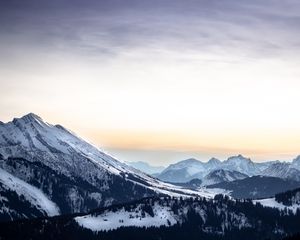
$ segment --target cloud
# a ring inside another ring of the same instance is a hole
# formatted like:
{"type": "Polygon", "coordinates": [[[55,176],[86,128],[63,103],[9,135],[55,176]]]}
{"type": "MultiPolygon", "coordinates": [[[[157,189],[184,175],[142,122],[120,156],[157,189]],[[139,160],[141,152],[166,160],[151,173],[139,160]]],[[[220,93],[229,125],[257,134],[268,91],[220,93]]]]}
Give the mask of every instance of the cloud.
{"type": "Polygon", "coordinates": [[[217,56],[230,55],[246,58],[259,57],[264,58],[278,56],[295,55],[299,52],[300,36],[298,28],[300,21],[300,4],[296,1],[288,1],[268,0],[260,1],[232,0],[224,1],[208,0],[195,1],[191,0],[183,1],[179,0],[171,1],[131,1],[92,1],[84,4],[80,0],[72,4],[68,1],[55,1],[47,4],[32,0],[19,6],[8,4],[1,13],[2,35],[8,35],[13,38],[16,45],[36,45],[46,49],[76,53],[89,57],[115,57],[133,50],[151,51],[155,54],[159,52],[169,51],[183,54],[195,53],[199,55],[203,53],[211,53],[217,56]]]}

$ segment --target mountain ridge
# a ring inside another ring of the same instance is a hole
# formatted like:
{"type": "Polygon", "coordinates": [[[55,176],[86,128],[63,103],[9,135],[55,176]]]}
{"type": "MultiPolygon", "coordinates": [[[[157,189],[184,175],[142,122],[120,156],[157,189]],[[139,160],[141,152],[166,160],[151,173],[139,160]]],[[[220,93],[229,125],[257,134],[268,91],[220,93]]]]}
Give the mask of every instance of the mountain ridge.
{"type": "Polygon", "coordinates": [[[254,176],[261,175],[278,177],[283,178],[288,178],[296,180],[300,180],[300,157],[295,158],[292,162],[269,161],[263,162],[255,162],[250,159],[243,156],[244,155],[239,154],[239,155],[232,156],[223,161],[213,158],[206,162],[201,161],[193,158],[180,161],[176,163],[170,165],[160,174],[156,176],[158,178],[164,181],[177,183],[180,182],[187,182],[193,179],[197,178],[203,180],[211,172],[219,169],[223,169],[229,171],[233,171],[250,176],[254,176]],[[283,174],[279,171],[280,172],[276,171],[276,165],[283,167],[283,166],[287,166],[288,170],[286,170],[287,173],[283,174]],[[287,171],[289,170],[291,174],[287,171]]]}

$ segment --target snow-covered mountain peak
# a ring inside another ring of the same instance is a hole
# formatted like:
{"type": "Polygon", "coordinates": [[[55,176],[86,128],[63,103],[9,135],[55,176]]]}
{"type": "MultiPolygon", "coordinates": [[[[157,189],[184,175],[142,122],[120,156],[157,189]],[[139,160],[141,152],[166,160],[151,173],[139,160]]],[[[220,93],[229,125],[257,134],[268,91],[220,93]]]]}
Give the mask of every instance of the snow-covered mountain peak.
{"type": "Polygon", "coordinates": [[[84,162],[80,159],[87,158],[91,162],[98,165],[105,172],[109,172],[114,174],[118,174],[124,171],[129,172],[136,171],[101,151],[95,146],[84,140],[72,132],[60,125],[52,125],[47,123],[40,117],[32,112],[20,118],[14,118],[14,120],[0,126],[0,153],[7,158],[7,157],[12,156],[23,157],[27,159],[36,159],[39,155],[39,159],[43,159],[43,163],[46,164],[52,168],[58,168],[59,171],[67,175],[74,174],[74,170],[78,173],[79,168],[75,165],[77,160],[78,164],[84,162]]]}
{"type": "Polygon", "coordinates": [[[240,153],[240,155],[230,157],[225,161],[223,162],[222,167],[225,169],[233,171],[237,171],[248,175],[250,176],[255,175],[261,170],[250,160],[252,159],[248,158],[243,157],[240,153]]]}
{"type": "Polygon", "coordinates": [[[19,118],[15,118],[13,119],[13,123],[21,122],[25,124],[33,123],[46,124],[41,117],[33,113],[29,113],[29,114],[22,116],[24,117],[19,118]]]}
{"type": "Polygon", "coordinates": [[[218,159],[213,157],[213,158],[210,159],[207,163],[210,165],[215,165],[215,166],[220,164],[222,162],[218,159]]]}
{"type": "Polygon", "coordinates": [[[247,158],[240,154],[236,156],[232,156],[230,157],[225,161],[230,162],[252,162],[250,158],[247,158]]]}

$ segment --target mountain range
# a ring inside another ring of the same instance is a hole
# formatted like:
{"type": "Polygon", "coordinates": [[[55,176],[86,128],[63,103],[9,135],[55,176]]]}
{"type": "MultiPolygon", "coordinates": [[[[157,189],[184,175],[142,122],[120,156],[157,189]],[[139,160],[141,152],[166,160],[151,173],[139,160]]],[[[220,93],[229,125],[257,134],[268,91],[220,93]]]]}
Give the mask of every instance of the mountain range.
{"type": "Polygon", "coordinates": [[[203,185],[215,184],[216,183],[237,180],[248,177],[261,175],[264,176],[276,177],[284,179],[288,179],[296,181],[300,181],[300,155],[291,162],[270,161],[268,162],[253,162],[252,160],[241,155],[229,157],[226,161],[221,161],[215,158],[210,159],[208,162],[203,162],[196,159],[189,159],[178,162],[169,166],[156,177],[161,180],[173,183],[182,183],[197,178],[203,181],[203,185]]]}

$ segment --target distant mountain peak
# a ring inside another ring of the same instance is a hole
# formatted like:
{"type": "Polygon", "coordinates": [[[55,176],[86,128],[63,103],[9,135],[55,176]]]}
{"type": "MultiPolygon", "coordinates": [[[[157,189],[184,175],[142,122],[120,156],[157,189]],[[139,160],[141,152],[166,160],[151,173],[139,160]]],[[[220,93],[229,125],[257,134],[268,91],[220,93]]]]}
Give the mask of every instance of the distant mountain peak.
{"type": "Polygon", "coordinates": [[[221,163],[222,162],[218,159],[213,157],[214,158],[212,158],[207,162],[210,164],[214,164],[212,163],[217,164],[221,163]]]}
{"type": "Polygon", "coordinates": [[[240,154],[238,155],[229,157],[227,160],[228,161],[233,161],[240,160],[244,161],[251,162],[251,159],[249,158],[244,157],[244,156],[240,154]]]}
{"type": "Polygon", "coordinates": [[[294,160],[293,158],[293,163],[297,163],[296,162],[300,164],[300,155],[298,155],[294,160]]]}

